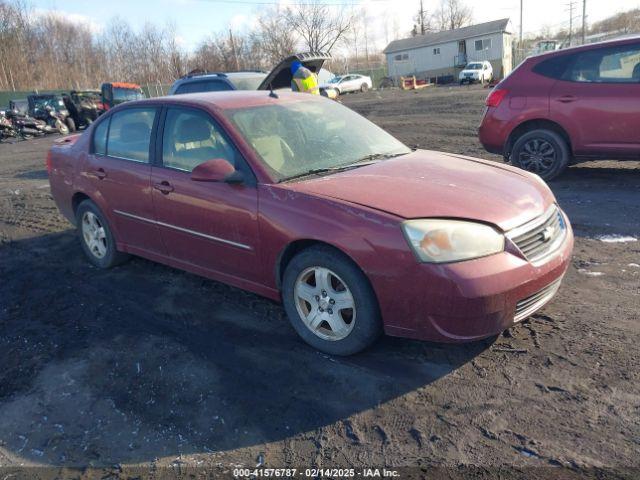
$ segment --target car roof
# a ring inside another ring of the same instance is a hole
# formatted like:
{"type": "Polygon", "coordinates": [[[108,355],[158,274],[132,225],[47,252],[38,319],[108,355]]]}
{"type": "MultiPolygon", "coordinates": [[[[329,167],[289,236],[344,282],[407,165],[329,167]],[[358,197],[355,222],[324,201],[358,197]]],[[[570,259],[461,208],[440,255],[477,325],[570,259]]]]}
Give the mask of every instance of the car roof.
{"type": "Polygon", "coordinates": [[[230,109],[254,107],[264,105],[292,103],[302,101],[330,101],[325,98],[320,96],[278,90],[273,96],[268,90],[233,90],[231,91],[209,92],[193,93],[160,97],[128,102],[121,105],[124,107],[132,107],[138,105],[153,104],[172,105],[195,106],[202,106],[225,110],[230,109]]]}

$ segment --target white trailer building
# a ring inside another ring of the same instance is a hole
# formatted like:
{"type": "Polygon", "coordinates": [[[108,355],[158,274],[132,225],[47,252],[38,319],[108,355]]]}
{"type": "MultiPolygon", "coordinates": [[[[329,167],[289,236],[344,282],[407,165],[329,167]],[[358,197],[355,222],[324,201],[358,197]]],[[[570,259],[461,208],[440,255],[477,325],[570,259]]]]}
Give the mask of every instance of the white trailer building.
{"type": "Polygon", "coordinates": [[[395,77],[415,75],[419,77],[435,78],[451,75],[456,79],[460,70],[469,62],[486,60],[491,62],[495,78],[502,78],[510,73],[512,66],[512,36],[509,30],[510,20],[507,18],[461,28],[422,35],[393,41],[382,51],[386,56],[389,76],[395,77]]]}

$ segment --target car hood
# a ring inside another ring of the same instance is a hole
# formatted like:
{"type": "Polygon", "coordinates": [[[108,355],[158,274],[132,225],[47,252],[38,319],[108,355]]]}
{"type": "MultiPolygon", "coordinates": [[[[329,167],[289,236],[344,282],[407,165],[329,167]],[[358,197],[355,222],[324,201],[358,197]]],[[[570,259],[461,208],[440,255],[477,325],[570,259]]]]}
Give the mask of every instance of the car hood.
{"type": "Polygon", "coordinates": [[[407,155],[350,170],[312,179],[280,184],[282,187],[304,193],[337,199],[383,211],[407,219],[433,217],[470,219],[495,225],[505,231],[520,225],[542,214],[555,199],[549,188],[540,180],[528,173],[506,165],[474,158],[431,151],[418,150],[407,155]]]}

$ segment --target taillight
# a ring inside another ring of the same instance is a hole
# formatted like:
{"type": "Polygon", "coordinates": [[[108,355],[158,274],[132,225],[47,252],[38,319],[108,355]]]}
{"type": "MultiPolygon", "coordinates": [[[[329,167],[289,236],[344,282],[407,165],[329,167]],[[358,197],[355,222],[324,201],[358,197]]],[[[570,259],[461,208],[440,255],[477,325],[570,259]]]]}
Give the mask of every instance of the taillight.
{"type": "Polygon", "coordinates": [[[488,96],[485,103],[489,107],[498,107],[508,92],[508,90],[502,89],[494,89],[488,96]]]}
{"type": "Polygon", "coordinates": [[[48,174],[50,175],[52,170],[52,154],[50,150],[47,154],[46,161],[46,166],[48,174]]]}

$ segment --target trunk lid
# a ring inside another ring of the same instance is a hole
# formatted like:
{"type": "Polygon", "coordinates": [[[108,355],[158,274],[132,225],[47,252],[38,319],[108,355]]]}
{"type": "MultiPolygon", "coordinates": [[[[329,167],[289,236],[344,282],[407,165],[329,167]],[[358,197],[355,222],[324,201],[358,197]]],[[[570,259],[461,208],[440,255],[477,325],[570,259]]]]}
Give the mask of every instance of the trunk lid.
{"type": "Polygon", "coordinates": [[[325,62],[331,58],[330,54],[322,52],[307,52],[305,53],[298,53],[287,57],[277,64],[265,78],[258,88],[258,90],[281,89],[291,87],[292,75],[290,69],[293,61],[299,61],[307,68],[317,75],[325,62]]]}

